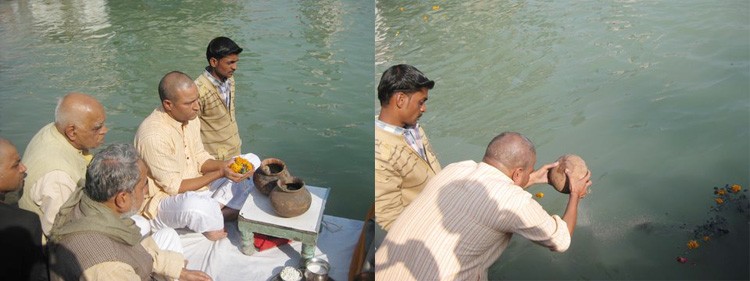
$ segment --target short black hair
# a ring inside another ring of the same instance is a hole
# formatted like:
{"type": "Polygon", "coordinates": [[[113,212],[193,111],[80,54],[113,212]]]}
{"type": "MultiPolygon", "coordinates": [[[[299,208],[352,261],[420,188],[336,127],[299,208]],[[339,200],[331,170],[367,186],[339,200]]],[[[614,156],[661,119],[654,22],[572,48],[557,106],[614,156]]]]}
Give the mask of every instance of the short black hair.
{"type": "Polygon", "coordinates": [[[229,38],[225,37],[216,37],[210,41],[207,47],[206,52],[206,58],[208,62],[212,58],[220,59],[232,54],[240,54],[243,50],[234,41],[229,38]]]}
{"type": "Polygon", "coordinates": [[[402,92],[406,94],[417,92],[424,88],[433,89],[435,82],[429,79],[419,70],[413,66],[405,64],[400,64],[389,67],[382,75],[378,87],[378,98],[381,105],[387,105],[390,99],[395,92],[402,92]]]}

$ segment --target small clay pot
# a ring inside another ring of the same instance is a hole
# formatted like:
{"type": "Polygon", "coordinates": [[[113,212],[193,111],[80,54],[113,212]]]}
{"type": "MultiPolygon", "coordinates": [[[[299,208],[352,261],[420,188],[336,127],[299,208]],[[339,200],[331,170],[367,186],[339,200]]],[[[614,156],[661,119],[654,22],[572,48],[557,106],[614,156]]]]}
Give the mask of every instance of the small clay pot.
{"type": "Polygon", "coordinates": [[[298,216],[306,212],[310,208],[311,202],[311,194],[307,189],[304,182],[299,178],[293,177],[291,178],[285,178],[277,180],[277,185],[271,192],[269,197],[273,208],[277,215],[287,218],[298,216]]]}
{"type": "Polygon", "coordinates": [[[267,158],[262,161],[260,165],[255,171],[253,175],[253,182],[256,188],[264,195],[268,196],[273,189],[277,186],[277,180],[284,178],[290,178],[291,176],[285,164],[282,160],[275,158],[267,158]]]}
{"type": "Polygon", "coordinates": [[[570,169],[572,178],[583,178],[589,171],[584,160],[579,156],[572,154],[567,154],[562,156],[558,159],[559,165],[548,172],[548,182],[558,191],[565,194],[570,194],[570,185],[565,173],[565,169],[570,169]]]}

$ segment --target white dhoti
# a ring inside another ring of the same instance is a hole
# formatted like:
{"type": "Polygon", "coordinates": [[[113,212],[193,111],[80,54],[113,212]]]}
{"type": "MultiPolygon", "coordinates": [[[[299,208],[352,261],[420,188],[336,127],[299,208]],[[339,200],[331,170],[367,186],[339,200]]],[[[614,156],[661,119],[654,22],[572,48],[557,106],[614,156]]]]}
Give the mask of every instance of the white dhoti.
{"type": "Polygon", "coordinates": [[[152,232],[151,221],[140,215],[134,215],[130,217],[140,229],[141,236],[145,237],[150,235],[160,249],[172,251],[180,253],[184,253],[184,252],[180,238],[178,234],[174,229],[170,228],[163,228],[155,232],[152,232]]]}
{"type": "MultiPolygon", "coordinates": [[[[224,219],[220,208],[224,206],[237,210],[241,209],[245,202],[253,185],[251,178],[238,182],[234,182],[226,178],[216,180],[209,185],[209,190],[199,191],[191,191],[171,196],[162,200],[159,205],[156,218],[151,221],[153,229],[157,231],[164,228],[187,228],[193,231],[203,233],[203,232],[220,230],[224,228],[224,219]]],[[[260,159],[252,153],[241,155],[257,168],[260,164],[260,159]]]]}

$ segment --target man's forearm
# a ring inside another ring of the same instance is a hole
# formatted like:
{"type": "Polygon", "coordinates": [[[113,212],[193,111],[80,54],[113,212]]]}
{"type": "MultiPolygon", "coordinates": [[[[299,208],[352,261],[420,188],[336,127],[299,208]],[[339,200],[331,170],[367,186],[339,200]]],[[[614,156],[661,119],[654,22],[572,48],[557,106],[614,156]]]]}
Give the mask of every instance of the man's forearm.
{"type": "Polygon", "coordinates": [[[562,219],[566,222],[569,232],[572,237],[577,221],[577,212],[578,204],[580,199],[578,195],[571,194],[564,214],[562,219]]]}
{"type": "Polygon", "coordinates": [[[226,163],[225,161],[216,160],[212,159],[208,159],[210,160],[207,160],[202,164],[200,169],[201,173],[206,174],[210,172],[217,171],[221,171],[224,167],[226,163]]]}
{"type": "Polygon", "coordinates": [[[197,190],[209,184],[215,180],[220,178],[224,175],[221,170],[217,170],[205,173],[201,176],[196,178],[188,179],[183,180],[180,185],[179,193],[184,193],[184,192],[197,190]]]}

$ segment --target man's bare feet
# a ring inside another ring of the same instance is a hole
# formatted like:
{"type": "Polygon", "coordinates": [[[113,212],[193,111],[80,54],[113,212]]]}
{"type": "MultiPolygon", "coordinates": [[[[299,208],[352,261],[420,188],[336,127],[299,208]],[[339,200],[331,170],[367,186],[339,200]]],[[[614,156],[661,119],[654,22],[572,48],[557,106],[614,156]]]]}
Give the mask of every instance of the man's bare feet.
{"type": "Polygon", "coordinates": [[[203,232],[202,234],[208,239],[212,241],[217,241],[227,237],[228,234],[223,229],[220,230],[203,232]]]}

